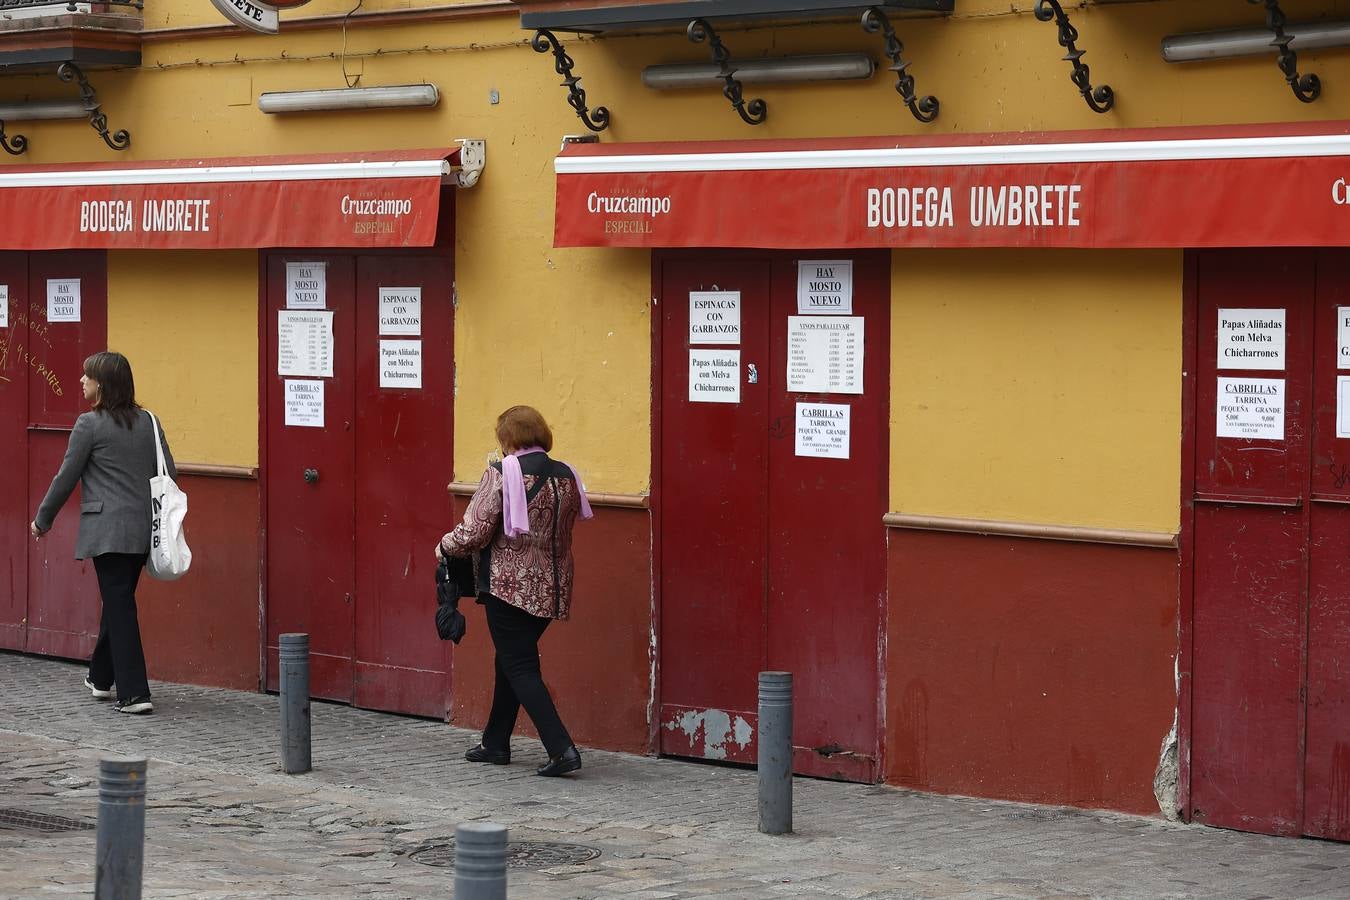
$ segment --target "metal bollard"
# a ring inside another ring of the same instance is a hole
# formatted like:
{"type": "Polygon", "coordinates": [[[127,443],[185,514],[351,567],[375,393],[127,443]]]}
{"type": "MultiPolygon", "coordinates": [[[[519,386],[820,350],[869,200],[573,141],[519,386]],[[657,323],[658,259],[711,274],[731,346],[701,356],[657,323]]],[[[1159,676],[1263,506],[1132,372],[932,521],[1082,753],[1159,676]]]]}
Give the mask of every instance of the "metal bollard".
{"type": "Polygon", "coordinates": [[[99,900],[140,900],[142,893],[145,817],[145,778],[148,761],[144,758],[101,759],[99,770],[99,802],[96,839],[96,880],[95,897],[99,900]]]}
{"type": "Polygon", "coordinates": [[[285,773],[292,774],[308,772],[312,769],[311,746],[311,723],[309,657],[309,635],[301,633],[280,634],[279,657],[280,669],[282,768],[285,773]]]}
{"type": "Polygon", "coordinates": [[[456,827],[454,900],[507,900],[506,854],[508,831],[505,826],[489,823],[461,823],[456,827]]]}
{"type": "Polygon", "coordinates": [[[792,676],[790,672],[760,672],[759,676],[758,715],[759,728],[758,747],[758,783],[759,831],[771,835],[790,833],[792,829],[792,779],[793,745],[792,676]]]}

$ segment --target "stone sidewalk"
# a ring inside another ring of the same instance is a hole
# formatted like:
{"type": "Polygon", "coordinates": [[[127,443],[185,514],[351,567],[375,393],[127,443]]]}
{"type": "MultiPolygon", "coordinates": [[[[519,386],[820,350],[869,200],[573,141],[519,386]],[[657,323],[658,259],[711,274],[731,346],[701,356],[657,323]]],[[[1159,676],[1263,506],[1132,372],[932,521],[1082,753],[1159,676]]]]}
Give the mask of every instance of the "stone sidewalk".
{"type": "Polygon", "coordinates": [[[795,782],[796,835],[774,839],[757,833],[754,772],[584,750],[585,768],[575,777],[542,780],[531,773],[543,756],[534,741],[518,741],[512,767],[473,765],[460,757],[477,735],[441,724],[328,704],[314,704],[314,772],[300,777],[280,774],[277,745],[277,697],[156,683],[154,716],[122,716],[88,697],[75,664],[0,652],[0,897],[92,894],[94,832],[85,828],[47,833],[4,825],[4,813],[47,814],[85,825],[97,819],[97,758],[108,753],[149,756],[145,884],[147,897],[450,897],[453,881],[448,841],[460,821],[489,820],[506,824],[523,866],[510,871],[510,897],[529,898],[975,898],[1350,898],[1350,845],[1259,837],[1136,817],[922,794],[889,788],[800,779],[795,782]]]}

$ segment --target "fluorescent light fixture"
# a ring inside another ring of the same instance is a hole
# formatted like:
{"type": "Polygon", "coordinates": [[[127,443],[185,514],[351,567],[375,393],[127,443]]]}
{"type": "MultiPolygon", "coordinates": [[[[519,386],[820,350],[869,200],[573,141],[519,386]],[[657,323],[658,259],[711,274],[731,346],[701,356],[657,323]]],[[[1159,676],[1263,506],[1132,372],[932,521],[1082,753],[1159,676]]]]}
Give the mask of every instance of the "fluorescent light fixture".
{"type": "MultiPolygon", "coordinates": [[[[1165,36],[1162,42],[1162,56],[1165,61],[1174,63],[1245,56],[1274,55],[1277,49],[1272,46],[1273,34],[1269,29],[1241,29],[1165,36]]],[[[1289,48],[1297,51],[1350,46],[1350,20],[1332,21],[1287,25],[1284,32],[1294,38],[1289,48]]]]}
{"type": "Polygon", "coordinates": [[[263,113],[276,114],[321,111],[412,107],[435,107],[439,101],[439,91],[434,84],[418,84],[380,87],[272,92],[261,93],[258,100],[258,107],[263,113]]]}
{"type": "Polygon", "coordinates": [[[0,103],[0,120],[5,122],[59,119],[79,119],[88,117],[89,113],[82,100],[76,99],[64,99],[22,102],[18,103],[0,103]]]}
{"type": "MultiPolygon", "coordinates": [[[[761,83],[867,79],[873,75],[876,67],[872,58],[864,53],[833,54],[738,60],[733,62],[735,78],[744,83],[761,83]]],[[[662,89],[705,87],[721,84],[720,67],[711,63],[653,65],[646,67],[642,74],[643,83],[649,88],[662,89]]]]}

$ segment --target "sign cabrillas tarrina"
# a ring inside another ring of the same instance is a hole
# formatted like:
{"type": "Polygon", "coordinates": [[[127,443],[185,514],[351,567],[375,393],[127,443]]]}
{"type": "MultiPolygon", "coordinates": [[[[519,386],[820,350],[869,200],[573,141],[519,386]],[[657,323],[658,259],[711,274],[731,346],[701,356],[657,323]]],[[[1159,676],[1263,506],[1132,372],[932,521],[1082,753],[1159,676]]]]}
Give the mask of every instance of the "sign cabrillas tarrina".
{"type": "Polygon", "coordinates": [[[276,34],[279,30],[279,10],[292,8],[307,4],[309,0],[235,0],[211,0],[214,6],[227,18],[244,28],[267,34],[276,34]]]}

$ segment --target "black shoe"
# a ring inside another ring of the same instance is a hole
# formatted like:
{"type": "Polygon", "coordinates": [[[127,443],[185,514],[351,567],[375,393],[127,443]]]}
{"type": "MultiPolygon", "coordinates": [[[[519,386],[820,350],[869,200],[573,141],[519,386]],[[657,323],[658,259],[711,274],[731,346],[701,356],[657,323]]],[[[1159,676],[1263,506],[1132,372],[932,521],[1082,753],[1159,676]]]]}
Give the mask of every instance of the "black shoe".
{"type": "Polygon", "coordinates": [[[464,758],[470,762],[483,763],[490,763],[496,765],[506,765],[510,763],[510,750],[500,751],[488,750],[480,744],[466,751],[464,758]]]}
{"type": "Polygon", "coordinates": [[[153,705],[149,696],[145,696],[124,700],[117,701],[114,708],[118,713],[139,714],[147,714],[153,712],[153,705]]]}
{"type": "Polygon", "coordinates": [[[537,769],[537,775],[551,777],[559,776],[581,769],[581,761],[579,753],[575,746],[571,746],[558,756],[550,758],[549,762],[537,769]]]}

